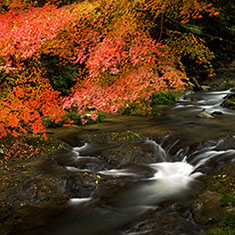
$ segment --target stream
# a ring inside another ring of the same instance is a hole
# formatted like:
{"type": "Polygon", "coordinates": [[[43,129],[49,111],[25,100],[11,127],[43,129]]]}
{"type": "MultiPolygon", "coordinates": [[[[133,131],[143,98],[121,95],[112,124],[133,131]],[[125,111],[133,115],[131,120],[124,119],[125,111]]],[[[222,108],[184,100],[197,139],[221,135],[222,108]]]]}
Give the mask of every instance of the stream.
{"type": "Polygon", "coordinates": [[[202,189],[202,177],[219,166],[224,166],[235,162],[235,111],[220,106],[225,96],[229,94],[231,90],[221,91],[190,92],[178,100],[175,105],[165,109],[163,115],[159,117],[144,119],[144,124],[141,124],[141,117],[126,121],[125,125],[117,126],[116,130],[99,128],[103,123],[83,132],[69,134],[62,138],[70,145],[69,149],[55,154],[34,164],[37,173],[35,179],[22,183],[24,197],[32,197],[33,187],[42,187],[44,180],[54,181],[51,194],[46,195],[39,190],[33,203],[21,209],[8,219],[8,224],[14,224],[14,228],[9,229],[5,234],[92,235],[101,234],[105,235],[166,234],[205,234],[204,228],[195,222],[189,204],[190,200],[202,189]],[[169,130],[169,134],[154,134],[153,129],[160,127],[169,130]],[[197,115],[205,111],[212,115],[212,118],[202,118],[197,115]]]}

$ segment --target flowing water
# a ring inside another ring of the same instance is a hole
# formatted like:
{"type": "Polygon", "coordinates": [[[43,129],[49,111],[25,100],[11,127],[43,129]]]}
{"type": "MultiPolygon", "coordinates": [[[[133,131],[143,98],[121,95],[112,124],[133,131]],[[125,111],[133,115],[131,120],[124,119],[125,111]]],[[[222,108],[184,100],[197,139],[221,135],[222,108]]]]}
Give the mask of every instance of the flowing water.
{"type": "MultiPolygon", "coordinates": [[[[42,162],[38,168],[39,176],[44,175],[63,178],[63,188],[67,195],[61,201],[57,199],[42,206],[41,210],[55,211],[44,217],[50,217],[44,225],[19,232],[16,234],[57,234],[86,235],[105,234],[109,235],[121,234],[125,235],[140,234],[204,234],[203,229],[194,222],[187,203],[200,187],[201,176],[206,174],[219,165],[229,164],[235,160],[235,112],[220,106],[225,96],[231,92],[230,91],[214,92],[189,93],[180,99],[176,104],[165,111],[164,120],[154,119],[149,120],[149,127],[145,129],[143,137],[119,142],[103,140],[101,131],[95,130],[84,138],[75,134],[71,138],[67,137],[67,141],[73,146],[70,150],[54,155],[52,161],[46,160],[42,162]],[[148,134],[148,130],[159,125],[163,126],[177,134],[167,136],[155,137],[148,134]],[[215,118],[211,119],[198,118],[197,114],[205,110],[209,113],[214,113],[215,118]],[[169,225],[173,223],[175,227],[167,227],[164,221],[169,225]]],[[[27,216],[36,216],[34,206],[27,211],[27,216]]],[[[116,130],[111,136],[118,135],[116,130]]],[[[134,132],[138,132],[138,127],[135,127],[134,132]]],[[[126,130],[134,130],[126,126],[126,130]]]]}

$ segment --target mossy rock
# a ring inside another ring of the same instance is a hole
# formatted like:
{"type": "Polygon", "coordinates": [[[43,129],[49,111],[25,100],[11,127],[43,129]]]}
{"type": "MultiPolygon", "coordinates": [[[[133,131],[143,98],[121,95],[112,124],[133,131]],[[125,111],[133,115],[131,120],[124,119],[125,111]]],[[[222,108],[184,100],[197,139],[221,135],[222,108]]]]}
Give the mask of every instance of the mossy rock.
{"type": "Polygon", "coordinates": [[[204,191],[198,195],[193,201],[191,205],[194,218],[196,222],[203,226],[209,235],[221,235],[226,234],[230,235],[235,234],[235,229],[234,225],[235,217],[235,163],[230,163],[222,168],[213,170],[211,173],[203,178],[203,182],[205,186],[204,191]]]}
{"type": "Polygon", "coordinates": [[[222,104],[223,107],[227,107],[227,108],[235,110],[235,101],[234,101],[231,99],[228,99],[224,100],[224,102],[222,104]]]}
{"type": "Polygon", "coordinates": [[[202,224],[206,224],[210,222],[211,221],[217,221],[222,219],[223,215],[220,213],[217,212],[221,210],[220,209],[222,204],[222,201],[223,195],[219,193],[213,191],[209,191],[209,190],[203,193],[204,194],[199,195],[198,200],[197,198],[194,202],[193,208],[194,207],[193,211],[195,215],[196,221],[202,224]]]}

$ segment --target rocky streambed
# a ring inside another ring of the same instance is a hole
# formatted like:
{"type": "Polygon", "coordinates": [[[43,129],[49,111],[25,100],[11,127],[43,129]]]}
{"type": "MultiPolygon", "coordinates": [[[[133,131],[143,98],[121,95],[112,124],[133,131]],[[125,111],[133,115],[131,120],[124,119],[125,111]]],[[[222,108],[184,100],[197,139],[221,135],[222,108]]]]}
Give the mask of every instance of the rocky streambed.
{"type": "Polygon", "coordinates": [[[2,169],[0,178],[1,188],[0,194],[1,208],[1,215],[0,234],[115,234],[234,234],[234,170],[235,148],[235,111],[223,105],[225,100],[233,98],[233,89],[222,91],[207,91],[187,94],[178,100],[175,105],[165,108],[161,116],[152,118],[140,117],[110,116],[106,122],[83,127],[73,127],[50,130],[50,136],[66,143],[62,149],[37,158],[19,161],[13,161],[2,169]]]}

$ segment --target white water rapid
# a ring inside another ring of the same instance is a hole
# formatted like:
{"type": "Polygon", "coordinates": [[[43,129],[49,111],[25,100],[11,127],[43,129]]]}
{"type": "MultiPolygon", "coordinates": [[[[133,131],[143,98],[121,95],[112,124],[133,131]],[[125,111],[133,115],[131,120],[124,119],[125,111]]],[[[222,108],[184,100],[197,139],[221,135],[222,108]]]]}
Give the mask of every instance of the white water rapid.
{"type": "MultiPolygon", "coordinates": [[[[208,146],[190,153],[184,153],[184,149],[180,149],[171,157],[171,148],[177,145],[177,141],[169,147],[165,149],[162,145],[153,140],[146,139],[146,144],[151,146],[154,150],[154,154],[159,162],[146,165],[155,173],[150,177],[141,179],[142,182],[141,186],[135,187],[127,192],[123,198],[124,204],[133,205],[137,206],[142,205],[156,204],[170,199],[179,198],[187,195],[196,179],[203,174],[201,170],[208,165],[206,164],[215,158],[217,162],[226,159],[235,156],[235,149],[221,150],[217,149],[223,140],[220,141],[211,146],[208,146]]],[[[105,176],[122,177],[138,177],[138,173],[132,169],[124,168],[120,169],[105,169],[95,173],[105,176]]],[[[87,144],[79,148],[74,148],[73,152],[77,153],[76,161],[85,157],[79,155],[79,150],[83,150],[89,145],[87,144]]],[[[66,169],[73,172],[80,171],[88,171],[90,170],[66,166],[66,169]]],[[[86,158],[91,159],[91,157],[87,157],[86,158]]]]}
{"type": "MultiPolygon", "coordinates": [[[[58,229],[52,235],[76,234],[89,235],[118,234],[123,235],[146,234],[160,234],[164,231],[168,234],[175,234],[171,231],[182,231],[182,234],[203,234],[203,229],[195,223],[192,212],[188,203],[193,195],[197,192],[201,176],[218,167],[224,166],[235,160],[235,140],[234,131],[235,111],[226,109],[220,105],[229,91],[216,92],[190,93],[185,98],[179,99],[178,103],[165,116],[164,124],[168,125],[180,135],[162,137],[157,139],[148,138],[137,141],[126,141],[110,145],[108,141],[104,143],[100,140],[87,143],[80,147],[73,148],[64,158],[60,159],[61,164],[57,164],[71,177],[66,183],[73,194],[68,201],[68,207],[80,212],[62,229],[58,229]],[[198,113],[206,111],[214,117],[210,119],[199,118],[198,113]],[[153,223],[155,227],[151,227],[153,223]]],[[[152,121],[149,129],[154,127],[152,121]]]]}

